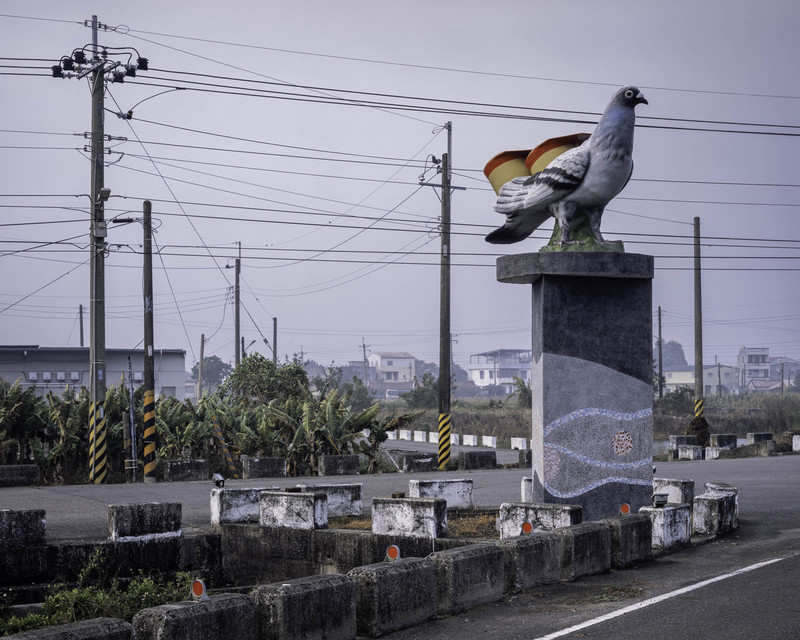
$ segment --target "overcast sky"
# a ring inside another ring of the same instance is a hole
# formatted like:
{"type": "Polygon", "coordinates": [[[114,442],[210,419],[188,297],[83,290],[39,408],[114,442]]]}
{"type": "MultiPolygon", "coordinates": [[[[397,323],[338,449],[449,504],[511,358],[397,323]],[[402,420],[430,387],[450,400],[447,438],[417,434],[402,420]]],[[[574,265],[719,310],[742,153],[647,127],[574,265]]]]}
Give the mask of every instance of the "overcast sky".
{"type": "MultiPolygon", "coordinates": [[[[155,257],[155,347],[186,349],[187,369],[198,359],[201,333],[207,335],[206,354],[233,360],[232,264],[242,243],[242,334],[252,349],[271,357],[272,317],[278,317],[278,356],[300,353],[323,364],[360,359],[362,338],[370,351],[407,351],[421,359],[438,362],[439,292],[439,190],[417,185],[427,157],[446,152],[445,121],[453,122],[452,157],[454,168],[453,222],[452,317],[454,360],[465,366],[471,354],[499,348],[530,348],[530,287],[497,283],[494,266],[497,255],[537,251],[549,239],[552,221],[523,243],[500,247],[486,244],[482,236],[503,222],[481,169],[500,150],[532,148],[549,137],[588,131],[619,86],[638,84],[650,103],[637,108],[634,179],[606,211],[602,225],[605,238],[624,240],[627,251],[656,255],[653,308],[663,307],[663,335],[682,343],[690,363],[693,354],[692,219],[700,216],[703,240],[704,361],[734,364],[740,346],[770,347],[770,354],[800,358],[800,143],[799,6],[796,0],[677,2],[608,1],[390,2],[355,0],[112,2],[4,0],[0,9],[3,107],[0,202],[0,343],[79,346],[78,307],[84,304],[87,346],[89,325],[88,217],[90,169],[82,135],[91,129],[88,81],[50,78],[49,66],[92,41],[84,23],[95,13],[107,28],[99,34],[103,47],[134,47],[152,69],[108,88],[105,130],[112,138],[104,182],[112,191],[105,217],[139,217],[143,199],[152,199],[159,256],[155,257]],[[112,113],[133,108],[133,119],[125,122],[112,113]]],[[[141,224],[109,225],[107,269],[107,347],[136,348],[142,340],[141,224]]]]}

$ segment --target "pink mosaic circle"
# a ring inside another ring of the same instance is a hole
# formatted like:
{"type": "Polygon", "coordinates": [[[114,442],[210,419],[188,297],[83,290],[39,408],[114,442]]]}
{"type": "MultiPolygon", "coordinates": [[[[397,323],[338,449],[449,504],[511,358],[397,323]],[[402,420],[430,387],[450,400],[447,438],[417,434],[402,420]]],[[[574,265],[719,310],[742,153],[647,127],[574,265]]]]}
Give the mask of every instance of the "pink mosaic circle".
{"type": "Polygon", "coordinates": [[[626,431],[618,431],[613,438],[612,445],[614,450],[617,455],[626,455],[633,449],[633,440],[631,434],[626,431]]]}
{"type": "Polygon", "coordinates": [[[557,450],[551,447],[545,446],[544,449],[544,470],[545,478],[553,478],[558,473],[560,465],[560,456],[557,450]]]}

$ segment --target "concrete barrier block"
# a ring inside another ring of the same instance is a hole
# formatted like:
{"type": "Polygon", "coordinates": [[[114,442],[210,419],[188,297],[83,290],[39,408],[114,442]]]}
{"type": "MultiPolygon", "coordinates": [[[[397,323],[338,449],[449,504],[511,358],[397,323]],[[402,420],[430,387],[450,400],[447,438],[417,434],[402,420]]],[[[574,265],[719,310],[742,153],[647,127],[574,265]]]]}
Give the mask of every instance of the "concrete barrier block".
{"type": "Polygon", "coordinates": [[[413,441],[418,442],[427,442],[427,431],[415,430],[413,434],[413,441]]]}
{"type": "Polygon", "coordinates": [[[212,488],[210,496],[210,509],[212,530],[216,530],[221,524],[234,523],[259,522],[259,495],[261,491],[279,491],[279,487],[259,488],[212,488]]]}
{"type": "Polygon", "coordinates": [[[15,634],[7,637],[10,639],[21,640],[132,640],[134,636],[134,629],[132,625],[123,620],[111,618],[96,618],[77,622],[54,626],[42,629],[15,634]]]}
{"type": "Polygon", "coordinates": [[[474,447],[478,446],[478,435],[463,434],[463,446],[469,446],[474,447]]]}
{"type": "Polygon", "coordinates": [[[800,452],[800,435],[793,435],[792,438],[792,451],[795,452],[800,452]]]}
{"type": "Polygon", "coordinates": [[[411,441],[412,437],[412,431],[410,430],[404,429],[400,429],[398,430],[397,431],[399,440],[404,440],[411,441]]]}
{"type": "Polygon", "coordinates": [[[497,601],[503,598],[504,584],[504,553],[498,545],[476,544],[432,553],[429,557],[435,562],[437,569],[437,612],[442,615],[456,614],[479,604],[497,601]]]}
{"type": "Polygon", "coordinates": [[[451,445],[459,445],[460,441],[460,437],[459,434],[456,434],[451,432],[451,445]]]}
{"type": "Polygon", "coordinates": [[[41,481],[39,466],[35,464],[25,464],[23,465],[0,465],[0,487],[23,486],[38,485],[41,481]]]}
{"type": "Polygon", "coordinates": [[[520,449],[519,454],[519,468],[532,468],[532,449],[520,449]]]}
{"type": "Polygon", "coordinates": [[[496,455],[496,451],[492,450],[478,450],[476,451],[461,451],[458,455],[458,466],[459,470],[497,469],[496,455]]]}
{"type": "Polygon", "coordinates": [[[409,480],[409,498],[441,498],[447,502],[447,508],[463,508],[470,509],[474,507],[473,496],[473,481],[469,479],[422,480],[421,480],[409,480]]]}
{"type": "Polygon", "coordinates": [[[649,517],[652,524],[652,548],[656,550],[666,550],[686,545],[690,543],[692,508],[690,504],[668,504],[662,508],[650,507],[641,507],[638,512],[649,517]]]}
{"type": "Polygon", "coordinates": [[[356,453],[349,455],[322,455],[319,457],[318,470],[318,476],[349,475],[358,475],[360,466],[360,458],[356,453]]]}
{"type": "Polygon", "coordinates": [[[521,438],[511,437],[510,440],[510,448],[512,449],[525,450],[527,442],[526,438],[521,438]]]}
{"type": "Polygon", "coordinates": [[[653,478],[653,494],[667,494],[668,498],[667,503],[691,504],[693,500],[695,483],[693,479],[679,479],[653,478]]]}
{"type": "Polygon", "coordinates": [[[611,566],[611,528],[603,522],[587,522],[564,528],[554,530],[553,533],[560,536],[563,541],[562,561],[561,572],[562,580],[570,581],[582,576],[591,575],[608,572],[611,566]]]}
{"type": "Polygon", "coordinates": [[[489,436],[483,435],[485,436],[481,436],[481,446],[486,447],[493,448],[497,449],[497,438],[494,436],[489,436]]]}
{"type": "Polygon", "coordinates": [[[582,520],[582,510],[580,506],[574,505],[546,504],[536,504],[528,502],[506,503],[501,504],[499,515],[499,526],[501,539],[517,537],[521,534],[523,522],[529,522],[533,525],[533,532],[547,531],[579,524],[582,520]]]}
{"type": "Polygon", "coordinates": [[[718,459],[732,459],[754,457],[767,457],[775,455],[776,449],[776,442],[773,440],[761,440],[752,444],[748,444],[732,449],[721,450],[718,455],[718,459]]]}
{"type": "Polygon", "coordinates": [[[296,485],[305,493],[324,493],[327,497],[327,503],[328,517],[355,516],[361,516],[363,511],[362,494],[362,483],[354,483],[352,484],[316,484],[310,485],[300,484],[296,485]]]}
{"type": "Polygon", "coordinates": [[[428,432],[428,441],[429,443],[438,444],[439,439],[439,435],[438,431],[432,431],[428,432]]]}
{"type": "Polygon", "coordinates": [[[390,440],[397,440],[397,430],[395,429],[396,430],[387,431],[387,439],[390,440]]]}
{"type": "Polygon", "coordinates": [[[0,509],[0,550],[3,554],[25,548],[43,547],[46,543],[46,523],[44,510],[18,510],[0,509]]]}
{"type": "Polygon", "coordinates": [[[719,459],[721,452],[730,449],[729,447],[715,447],[709,446],[705,448],[705,460],[714,460],[719,459]]]}
{"type": "Polygon", "coordinates": [[[164,480],[170,482],[207,480],[210,478],[209,465],[208,460],[198,459],[193,459],[189,460],[166,460],[164,470],[164,480]]]}
{"type": "Polygon", "coordinates": [[[669,459],[673,461],[678,460],[678,447],[682,444],[686,444],[695,445],[697,438],[693,435],[669,435],[669,459]]]}
{"type": "Polygon", "coordinates": [[[409,473],[435,471],[438,463],[438,457],[436,453],[424,454],[426,453],[403,453],[398,460],[398,465],[402,473],[409,473]]]}
{"type": "Polygon", "coordinates": [[[737,448],[737,438],[736,434],[710,434],[710,447],[727,448],[737,448]]]}
{"type": "Polygon", "coordinates": [[[733,524],[733,529],[738,528],[739,524],[739,514],[738,491],[736,487],[726,483],[710,482],[705,484],[705,493],[732,493],[734,496],[734,504],[735,506],[733,524]]]}
{"type": "Polygon", "coordinates": [[[328,525],[327,495],[323,493],[297,493],[262,491],[259,494],[259,523],[261,527],[280,527],[298,529],[325,529],[328,525]]]}
{"type": "Polygon", "coordinates": [[[682,444],[678,446],[678,460],[702,460],[703,448],[697,445],[682,444]]]}
{"type": "Polygon", "coordinates": [[[695,497],[693,505],[693,533],[704,535],[716,535],[736,529],[738,525],[738,520],[736,516],[737,506],[737,496],[733,493],[711,492],[695,497]]]}
{"type": "Polygon", "coordinates": [[[633,514],[602,520],[601,522],[609,527],[611,532],[611,567],[615,569],[624,569],[644,561],[653,559],[652,548],[652,522],[648,516],[641,514],[633,514]]]}
{"type": "Polygon", "coordinates": [[[182,503],[150,502],[108,506],[107,519],[109,538],[113,541],[124,541],[145,540],[161,538],[177,537],[181,535],[182,513],[182,503]]]}
{"type": "Polygon", "coordinates": [[[436,617],[437,599],[437,573],[436,564],[429,558],[404,558],[396,562],[385,562],[354,568],[347,575],[354,580],[356,589],[356,616],[358,633],[374,637],[427,622],[436,617]]]}
{"type": "Polygon", "coordinates": [[[330,574],[311,576],[257,587],[254,592],[258,613],[258,639],[263,640],[354,640],[357,632],[356,603],[356,589],[354,580],[346,575],[330,574]]]}
{"type": "Polygon", "coordinates": [[[209,600],[202,602],[186,601],[144,609],[134,616],[132,621],[136,640],[159,640],[167,638],[171,640],[195,640],[200,637],[206,640],[227,640],[232,637],[241,640],[258,640],[258,619],[255,600],[251,597],[243,594],[226,593],[209,597],[209,600]]]}
{"type": "Polygon", "coordinates": [[[373,499],[372,518],[372,533],[415,537],[436,538],[447,536],[447,503],[444,499],[421,498],[385,498],[377,497],[373,499]]]}
{"type": "Polygon", "coordinates": [[[256,457],[242,456],[242,478],[246,479],[272,477],[286,477],[286,458],[282,457],[256,457]]]}
{"type": "Polygon", "coordinates": [[[755,444],[759,442],[769,441],[773,441],[773,434],[769,432],[751,432],[746,434],[746,444],[749,445],[755,444]]]}
{"type": "Polygon", "coordinates": [[[563,549],[563,539],[554,533],[543,532],[535,535],[508,538],[501,541],[499,545],[504,555],[504,566],[505,594],[511,594],[521,592],[540,585],[555,583],[561,581],[561,569],[563,549]]]}

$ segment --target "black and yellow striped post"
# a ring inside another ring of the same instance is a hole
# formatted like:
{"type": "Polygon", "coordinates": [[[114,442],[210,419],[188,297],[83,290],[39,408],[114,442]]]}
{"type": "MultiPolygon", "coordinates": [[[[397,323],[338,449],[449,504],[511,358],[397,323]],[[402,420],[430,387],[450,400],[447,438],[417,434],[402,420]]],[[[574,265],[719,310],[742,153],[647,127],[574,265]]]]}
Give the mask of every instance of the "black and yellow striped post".
{"type": "Polygon", "coordinates": [[[215,435],[220,443],[226,461],[229,477],[234,479],[238,479],[238,475],[229,450],[218,421],[216,417],[212,415],[211,419],[214,429],[215,435]]]}
{"type": "Polygon", "coordinates": [[[107,474],[107,449],[104,407],[104,402],[97,402],[90,405],[89,422],[89,460],[90,472],[89,479],[92,484],[100,484],[105,481],[107,474]]]}
{"type": "Polygon", "coordinates": [[[694,407],[694,416],[700,418],[698,417],[703,417],[704,405],[704,398],[700,398],[695,400],[694,407]]]}
{"type": "Polygon", "coordinates": [[[449,413],[444,413],[439,415],[438,428],[438,469],[445,470],[450,459],[451,439],[451,417],[449,413]]]}
{"type": "Polygon", "coordinates": [[[153,484],[156,480],[155,468],[156,458],[155,452],[156,448],[155,405],[155,394],[153,389],[147,389],[144,394],[144,424],[143,441],[144,445],[143,449],[144,459],[144,482],[153,484]]]}

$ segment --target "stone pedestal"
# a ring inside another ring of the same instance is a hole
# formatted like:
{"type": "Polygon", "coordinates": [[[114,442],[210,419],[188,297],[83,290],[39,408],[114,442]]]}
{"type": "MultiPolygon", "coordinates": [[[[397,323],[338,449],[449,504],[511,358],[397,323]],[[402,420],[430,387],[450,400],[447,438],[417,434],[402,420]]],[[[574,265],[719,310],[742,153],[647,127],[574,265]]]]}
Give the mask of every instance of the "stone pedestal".
{"type": "Polygon", "coordinates": [[[623,503],[628,504],[633,512],[650,503],[652,491],[652,297],[653,257],[633,253],[573,253],[518,254],[497,259],[497,278],[502,282],[532,285],[532,360],[533,425],[531,443],[533,471],[533,501],[581,505],[585,521],[617,516],[623,503]]]}

